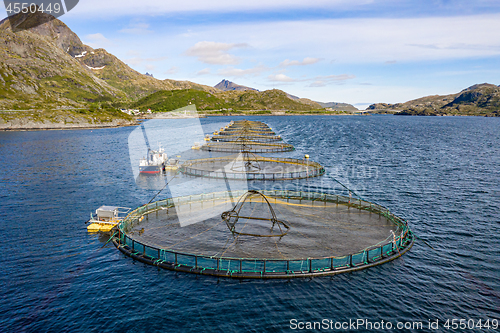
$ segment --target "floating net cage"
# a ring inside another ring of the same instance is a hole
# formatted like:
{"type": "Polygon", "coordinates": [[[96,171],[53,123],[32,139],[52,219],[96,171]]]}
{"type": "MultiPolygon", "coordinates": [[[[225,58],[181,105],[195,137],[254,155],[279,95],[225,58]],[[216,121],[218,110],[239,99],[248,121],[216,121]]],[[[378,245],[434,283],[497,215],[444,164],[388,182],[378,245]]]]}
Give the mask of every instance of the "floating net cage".
{"type": "Polygon", "coordinates": [[[244,121],[232,122],[227,126],[215,132],[211,140],[216,142],[227,141],[248,140],[256,142],[273,142],[282,141],[282,138],[270,129],[267,124],[260,122],[242,120],[244,121]]]}
{"type": "Polygon", "coordinates": [[[282,137],[273,132],[267,124],[256,121],[240,120],[242,121],[233,121],[219,131],[214,132],[214,135],[210,138],[208,142],[201,146],[201,149],[207,151],[234,153],[240,152],[263,153],[283,152],[294,151],[293,145],[284,143],[282,137]]]}
{"type": "Polygon", "coordinates": [[[192,160],[185,162],[179,169],[182,173],[192,176],[219,179],[261,180],[285,180],[300,179],[324,175],[325,170],[319,163],[310,161],[307,159],[302,160],[289,158],[265,157],[256,155],[249,152],[242,152],[242,153],[223,157],[192,160]]]}
{"type": "Polygon", "coordinates": [[[273,136],[277,134],[274,131],[270,130],[266,131],[262,130],[262,131],[255,130],[251,130],[243,129],[244,130],[236,129],[224,129],[222,128],[218,133],[218,135],[223,136],[225,135],[230,136],[234,136],[240,134],[258,135],[261,136],[273,136]]]}
{"type": "Polygon", "coordinates": [[[244,278],[286,278],[322,276],[354,271],[381,264],[397,258],[410,249],[414,241],[414,236],[408,227],[407,222],[391,213],[384,207],[365,201],[343,196],[322,193],[283,191],[235,191],[204,194],[172,198],[148,204],[134,210],[119,225],[119,229],[113,241],[121,252],[141,262],[171,270],[223,277],[244,278]]]}
{"type": "Polygon", "coordinates": [[[219,142],[208,142],[201,146],[201,150],[208,151],[216,152],[237,153],[241,152],[246,151],[254,153],[271,153],[288,152],[296,150],[293,145],[281,142],[279,143],[266,143],[256,142],[245,140],[237,140],[239,141],[219,142]]]}
{"type": "Polygon", "coordinates": [[[258,135],[250,133],[238,132],[238,134],[232,135],[216,135],[212,136],[211,141],[220,142],[228,142],[240,140],[246,140],[254,142],[278,142],[284,140],[280,136],[266,135],[258,135]]]}
{"type": "Polygon", "coordinates": [[[231,121],[227,127],[229,129],[247,129],[258,130],[262,130],[266,131],[271,129],[266,123],[258,121],[240,120],[238,121],[231,121]]]}

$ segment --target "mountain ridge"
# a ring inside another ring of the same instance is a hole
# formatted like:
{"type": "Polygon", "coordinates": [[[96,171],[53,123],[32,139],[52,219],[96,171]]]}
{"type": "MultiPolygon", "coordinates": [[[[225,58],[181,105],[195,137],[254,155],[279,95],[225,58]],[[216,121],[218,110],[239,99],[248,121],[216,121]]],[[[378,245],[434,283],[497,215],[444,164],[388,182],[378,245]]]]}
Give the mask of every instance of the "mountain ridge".
{"type": "MultiPolygon", "coordinates": [[[[104,110],[116,110],[120,107],[132,105],[157,92],[172,91],[190,91],[191,98],[198,99],[202,104],[201,108],[206,110],[209,106],[221,109],[237,107],[246,110],[319,110],[325,108],[353,111],[358,110],[350,104],[333,102],[324,103],[298,97],[276,89],[261,92],[254,88],[239,85],[224,79],[215,88],[188,81],[160,80],[138,72],[104,49],[95,49],[82,43],[81,39],[64,22],[39,12],[15,15],[0,22],[0,109],[9,109],[63,110],[67,109],[104,110]],[[36,20],[49,21],[26,30],[20,29],[23,25],[30,25],[36,20]],[[195,91],[206,93],[206,98],[196,95],[195,91]]],[[[455,94],[427,96],[403,103],[390,104],[380,103],[370,105],[368,109],[378,111],[396,111],[402,115],[477,115],[498,116],[500,107],[500,86],[484,83],[473,85],[455,94]]],[[[162,100],[163,105],[172,105],[171,101],[162,100]]],[[[160,93],[156,97],[166,98],[168,94],[160,93]]]]}
{"type": "Polygon", "coordinates": [[[239,105],[244,109],[253,108],[274,109],[281,110],[289,107],[293,110],[301,109],[306,110],[323,109],[319,103],[306,98],[299,98],[283,92],[289,99],[282,99],[283,95],[274,90],[262,92],[254,88],[239,85],[224,79],[214,87],[207,86],[188,81],[159,80],[149,75],[142,74],[131,68],[117,57],[102,48],[95,49],[83,43],[79,37],[64,23],[48,14],[37,12],[35,13],[21,13],[0,22],[0,94],[0,109],[52,109],[87,108],[92,104],[96,104],[98,109],[105,108],[112,109],[131,105],[145,97],[160,91],[185,90],[193,89],[214,94],[225,101],[221,105],[239,105]],[[22,29],[23,25],[35,27],[29,29],[22,29]],[[39,25],[33,23],[39,21],[47,22],[39,25]]]}
{"type": "MultiPolygon", "coordinates": [[[[306,98],[302,98],[285,92],[288,98],[306,105],[308,105],[318,109],[325,108],[332,108],[333,110],[346,111],[358,111],[358,109],[351,104],[331,102],[325,103],[314,101],[310,99],[306,98]]],[[[214,87],[223,91],[234,91],[232,90],[241,91],[245,91],[249,90],[260,91],[257,89],[237,84],[228,80],[224,79],[216,85],[214,87]]]]}
{"type": "Polygon", "coordinates": [[[253,90],[239,91],[221,91],[214,93],[205,92],[192,89],[185,90],[165,91],[159,91],[143,98],[134,103],[131,107],[142,109],[150,109],[154,112],[166,112],[171,111],[189,104],[195,104],[198,110],[203,111],[214,111],[229,112],[239,110],[266,111],[307,111],[318,110],[313,106],[289,99],[286,93],[278,89],[268,90],[261,92],[253,90]]]}
{"type": "Polygon", "coordinates": [[[482,84],[475,84],[454,94],[444,95],[435,95],[427,96],[401,103],[390,104],[386,103],[378,103],[370,105],[366,110],[374,110],[380,112],[397,112],[398,115],[460,115],[483,116],[500,116],[500,86],[483,82],[482,84]]]}
{"type": "Polygon", "coordinates": [[[333,110],[352,111],[358,111],[359,109],[352,105],[347,103],[331,102],[316,102],[319,104],[324,108],[332,108],[333,110]]]}
{"type": "Polygon", "coordinates": [[[223,91],[230,91],[234,90],[239,91],[244,91],[249,90],[260,91],[257,89],[237,84],[228,80],[224,79],[216,85],[213,87],[223,91]]]}
{"type": "Polygon", "coordinates": [[[82,43],[80,39],[68,26],[58,19],[53,19],[46,23],[27,30],[22,30],[14,33],[13,28],[31,20],[46,20],[44,13],[21,13],[0,22],[0,98],[0,109],[15,109],[71,107],[84,107],[93,102],[120,101],[134,100],[159,90],[187,89],[191,88],[215,92],[215,88],[186,81],[160,80],[144,75],[132,69],[116,57],[103,49],[94,49],[82,43]]]}

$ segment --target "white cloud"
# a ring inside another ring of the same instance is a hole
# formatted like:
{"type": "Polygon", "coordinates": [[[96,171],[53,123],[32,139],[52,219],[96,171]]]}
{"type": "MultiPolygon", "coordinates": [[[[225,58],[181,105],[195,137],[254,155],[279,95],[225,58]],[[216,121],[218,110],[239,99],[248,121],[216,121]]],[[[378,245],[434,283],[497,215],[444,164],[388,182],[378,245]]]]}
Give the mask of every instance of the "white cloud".
{"type": "Polygon", "coordinates": [[[164,72],[164,74],[171,75],[176,74],[179,70],[180,69],[176,66],[172,66],[171,68],[164,72]]]}
{"type": "Polygon", "coordinates": [[[211,69],[210,68],[207,68],[203,69],[197,72],[196,75],[206,75],[211,73],[211,69]]]}
{"type": "Polygon", "coordinates": [[[309,87],[323,87],[327,85],[327,83],[325,81],[321,80],[316,80],[310,84],[309,87]]]}
{"type": "Polygon", "coordinates": [[[85,35],[83,43],[92,47],[93,48],[104,48],[114,44],[102,34],[100,33],[97,33],[93,34],[85,35]]]}
{"type": "Polygon", "coordinates": [[[248,44],[242,43],[223,43],[215,42],[204,41],[196,43],[193,47],[188,49],[185,53],[186,55],[191,56],[197,57],[199,61],[209,64],[224,65],[233,64],[237,64],[240,62],[238,58],[233,55],[229,54],[228,51],[235,48],[239,48],[248,47],[248,44]]]}
{"type": "Polygon", "coordinates": [[[336,75],[320,76],[316,77],[316,80],[333,81],[342,81],[354,79],[356,77],[355,75],[341,74],[340,75],[336,75]]]}
{"type": "Polygon", "coordinates": [[[263,72],[268,70],[268,68],[262,64],[255,67],[247,69],[245,69],[229,68],[221,69],[216,73],[223,76],[232,77],[241,77],[249,75],[257,75],[262,73],[263,72]]]}
{"type": "Polygon", "coordinates": [[[127,64],[134,66],[139,66],[145,64],[145,66],[148,66],[148,63],[155,62],[160,62],[166,60],[168,57],[165,56],[153,58],[143,58],[138,56],[138,57],[129,58],[124,60],[127,64]]]}
{"type": "Polygon", "coordinates": [[[127,28],[122,28],[124,29],[119,30],[119,32],[129,34],[135,34],[140,35],[153,33],[153,31],[149,29],[150,25],[148,23],[140,22],[131,22],[127,28]]]}
{"type": "Polygon", "coordinates": [[[309,86],[312,87],[321,87],[326,86],[330,84],[344,84],[345,82],[346,81],[351,80],[356,78],[356,76],[354,75],[345,74],[342,74],[338,75],[317,76],[314,80],[309,86]]]}
{"type": "Polygon", "coordinates": [[[323,87],[331,83],[336,82],[338,83],[356,78],[354,75],[343,74],[337,75],[317,76],[313,79],[308,78],[298,79],[294,79],[282,73],[277,74],[268,75],[268,80],[274,82],[301,82],[314,81],[308,87],[323,87]]]}
{"type": "Polygon", "coordinates": [[[239,23],[201,26],[197,27],[198,38],[206,38],[210,36],[223,36],[228,39],[237,39],[251,44],[253,49],[259,52],[260,59],[266,57],[273,60],[285,54],[290,57],[280,64],[289,66],[312,62],[303,53],[314,53],[316,57],[310,59],[335,59],[336,66],[347,63],[383,63],[387,61],[396,61],[400,64],[411,61],[437,60],[495,56],[500,56],[500,14],[446,17],[405,18],[397,19],[386,18],[338,19],[239,23]],[[299,61],[292,58],[305,60],[299,61]]]}
{"type": "Polygon", "coordinates": [[[280,63],[280,66],[285,66],[283,67],[290,66],[301,66],[314,64],[320,61],[322,59],[316,58],[307,57],[302,60],[304,61],[291,60],[287,59],[280,63]]]}
{"type": "Polygon", "coordinates": [[[288,10],[294,9],[299,10],[302,8],[311,9],[334,9],[339,10],[357,7],[374,2],[371,0],[317,0],[313,1],[293,0],[275,0],[271,1],[265,0],[243,1],[226,0],[210,1],[199,0],[179,1],[169,1],[147,0],[138,1],[128,0],[86,0],[79,3],[77,7],[66,15],[103,16],[104,12],[107,17],[126,15],[160,15],[169,13],[188,12],[222,12],[224,13],[238,11],[260,11],[285,9],[288,10]]]}
{"type": "MultiPolygon", "coordinates": [[[[430,94],[455,92],[476,82],[490,82],[498,84],[498,76],[492,75],[493,65],[500,55],[500,14],[493,13],[481,15],[404,18],[359,18],[314,20],[298,19],[294,21],[246,20],[220,23],[212,21],[202,22],[170,22],[161,16],[151,19],[152,30],[164,33],[136,36],[100,31],[116,44],[110,51],[121,58],[140,57],[134,54],[126,55],[127,50],[154,50],[169,57],[169,63],[157,64],[157,73],[163,73],[174,63],[181,68],[177,76],[209,85],[215,74],[238,78],[248,76],[262,85],[287,84],[287,89],[296,95],[319,100],[337,100],[341,102],[401,102],[430,94]],[[484,72],[474,75],[460,72],[453,79],[440,75],[438,71],[456,72],[461,70],[470,71],[474,64],[482,65],[484,72]],[[210,52],[195,47],[201,41],[218,41],[223,46],[210,52]],[[258,62],[271,67],[281,63],[288,65],[259,71],[253,68],[258,62]],[[196,76],[196,70],[211,67],[211,75],[196,76]],[[313,65],[299,66],[309,57],[322,60],[313,65]],[[214,62],[216,66],[204,65],[200,67],[197,59],[214,62]],[[347,77],[327,78],[330,73],[341,74],[346,72],[347,77]],[[234,47],[234,42],[252,46],[246,49],[234,47]],[[283,81],[269,81],[269,74],[286,76],[270,78],[283,81]],[[188,58],[183,51],[189,49],[194,54],[188,58]],[[374,86],[364,86],[360,82],[372,82],[374,86]],[[349,74],[356,74],[356,80],[349,79],[349,74]],[[406,85],[404,92],[396,88],[406,85]],[[417,81],[410,78],[414,75],[419,76],[417,81]],[[398,66],[383,65],[396,62],[398,66]],[[181,35],[190,29],[189,36],[181,35]],[[230,66],[217,66],[222,63],[230,66]]],[[[82,35],[95,32],[91,27],[79,28],[82,35]]],[[[105,38],[100,42],[111,42],[105,38]]]]}
{"type": "Polygon", "coordinates": [[[293,82],[298,81],[284,74],[273,74],[275,75],[270,75],[268,76],[268,80],[275,82],[293,82]]]}
{"type": "Polygon", "coordinates": [[[126,54],[129,56],[132,56],[137,57],[141,55],[141,52],[137,50],[128,50],[126,54]]]}
{"type": "Polygon", "coordinates": [[[309,86],[310,87],[323,87],[328,85],[329,84],[334,83],[341,84],[345,81],[353,79],[357,77],[355,75],[341,74],[339,75],[317,76],[309,86]]]}

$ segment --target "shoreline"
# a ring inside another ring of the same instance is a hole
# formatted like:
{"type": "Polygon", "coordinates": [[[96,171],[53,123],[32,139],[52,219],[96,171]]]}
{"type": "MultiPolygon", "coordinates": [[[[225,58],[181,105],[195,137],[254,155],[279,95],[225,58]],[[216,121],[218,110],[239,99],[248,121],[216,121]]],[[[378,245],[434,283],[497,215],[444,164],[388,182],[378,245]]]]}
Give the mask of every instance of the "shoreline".
{"type": "MultiPolygon", "coordinates": [[[[82,130],[116,128],[138,126],[142,122],[140,121],[158,119],[188,119],[197,118],[220,117],[243,117],[266,116],[373,116],[369,113],[347,114],[349,113],[337,114],[313,114],[309,113],[299,114],[301,113],[283,114],[274,113],[272,114],[199,114],[199,117],[188,116],[182,117],[183,116],[163,117],[135,117],[133,122],[122,124],[119,123],[115,124],[111,123],[107,124],[86,124],[81,126],[77,125],[66,125],[60,124],[60,126],[49,126],[45,127],[41,126],[27,126],[25,127],[17,125],[13,127],[0,127],[0,132],[31,131],[44,131],[67,130],[82,130]]],[[[478,117],[483,118],[488,116],[468,115],[446,115],[446,117],[478,117]]],[[[403,116],[431,117],[435,117],[437,116],[411,115],[400,115],[403,116]]],[[[372,114],[375,115],[386,115],[384,114],[372,114]]],[[[40,123],[40,125],[44,125],[47,123],[40,123]]]]}
{"type": "MultiPolygon", "coordinates": [[[[115,128],[136,126],[141,123],[137,121],[132,122],[134,123],[116,124],[111,123],[107,124],[87,124],[79,126],[80,125],[73,125],[51,126],[31,126],[22,127],[24,126],[4,127],[0,127],[0,132],[28,131],[44,131],[67,130],[79,130],[98,129],[115,128]]],[[[45,123],[40,123],[40,125],[45,125],[45,123]]]]}
{"type": "Polygon", "coordinates": [[[291,114],[202,114],[204,118],[205,117],[220,117],[227,116],[236,117],[240,116],[244,117],[251,116],[364,116],[368,114],[326,114],[328,113],[323,114],[317,113],[318,114],[310,113],[306,113],[302,114],[298,113],[295,113],[291,114]]]}

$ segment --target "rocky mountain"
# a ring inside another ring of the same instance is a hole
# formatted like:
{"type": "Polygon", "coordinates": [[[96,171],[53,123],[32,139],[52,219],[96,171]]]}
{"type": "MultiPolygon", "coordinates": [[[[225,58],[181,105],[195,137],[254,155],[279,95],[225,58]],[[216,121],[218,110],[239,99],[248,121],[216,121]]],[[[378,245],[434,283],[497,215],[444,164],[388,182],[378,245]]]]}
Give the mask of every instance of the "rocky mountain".
{"type": "Polygon", "coordinates": [[[308,105],[315,109],[323,109],[323,107],[317,102],[307,98],[300,98],[295,101],[301,102],[300,103],[308,105]]]}
{"type": "Polygon", "coordinates": [[[324,108],[330,108],[334,110],[345,111],[358,111],[358,109],[352,105],[351,104],[334,102],[329,102],[325,103],[321,102],[316,102],[319,104],[324,108]]]}
{"type": "Polygon", "coordinates": [[[83,107],[93,102],[134,100],[159,90],[186,89],[197,89],[215,92],[216,89],[186,81],[160,80],[137,72],[103,49],[94,49],[82,43],[78,36],[58,19],[48,19],[46,13],[36,12],[17,15],[0,21],[0,109],[15,109],[73,107],[83,107]],[[48,22],[27,30],[18,29],[24,25],[32,25],[32,20],[40,20],[48,22]],[[21,31],[15,33],[12,29],[21,31]]]}
{"type": "Polygon", "coordinates": [[[345,103],[329,102],[326,103],[314,101],[306,98],[302,98],[290,94],[286,94],[290,99],[298,101],[304,104],[306,104],[312,106],[317,109],[326,108],[330,108],[334,110],[341,111],[358,111],[358,109],[352,105],[350,104],[345,103]]]}
{"type": "Polygon", "coordinates": [[[438,95],[428,96],[402,103],[393,104],[381,103],[373,104],[368,107],[368,110],[389,111],[397,112],[401,115],[464,115],[487,116],[500,116],[500,87],[492,84],[484,83],[482,84],[477,84],[465,89],[458,93],[447,95],[438,95]]]}
{"type": "Polygon", "coordinates": [[[250,90],[259,91],[256,89],[245,86],[236,84],[236,83],[224,79],[216,85],[214,87],[222,91],[234,91],[232,90],[239,91],[245,91],[250,90]]]}
{"type": "Polygon", "coordinates": [[[89,110],[91,106],[93,110],[115,110],[122,106],[153,105],[160,103],[163,109],[172,107],[175,103],[195,102],[201,110],[218,109],[311,111],[322,109],[321,105],[311,100],[297,97],[275,89],[261,92],[256,89],[239,85],[224,79],[215,88],[187,81],[159,80],[150,75],[141,74],[104,49],[95,49],[82,43],[79,37],[61,21],[41,12],[35,13],[21,13],[0,22],[0,110],[12,109],[21,110],[57,110],[79,109],[89,110]],[[178,97],[177,102],[173,101],[166,92],[176,90],[188,92],[171,94],[178,97]],[[148,101],[159,99],[154,104],[148,101]],[[38,22],[46,22],[43,24],[34,24],[38,22]],[[152,94],[151,100],[146,98],[152,94]]]}
{"type": "Polygon", "coordinates": [[[287,97],[295,101],[311,106],[316,109],[321,109],[323,108],[319,103],[306,98],[301,98],[297,96],[286,93],[287,97]]]}
{"type": "Polygon", "coordinates": [[[367,109],[368,110],[385,110],[390,108],[391,106],[391,104],[385,103],[373,103],[375,104],[371,104],[367,109]]]}
{"type": "MultiPolygon", "coordinates": [[[[214,87],[220,90],[225,91],[259,91],[257,89],[245,86],[239,85],[233,82],[224,79],[214,87]]],[[[306,98],[302,98],[286,93],[286,96],[291,99],[298,102],[309,106],[315,109],[319,109],[323,108],[319,103],[306,98]]]]}

